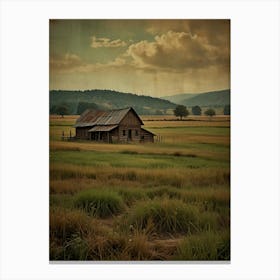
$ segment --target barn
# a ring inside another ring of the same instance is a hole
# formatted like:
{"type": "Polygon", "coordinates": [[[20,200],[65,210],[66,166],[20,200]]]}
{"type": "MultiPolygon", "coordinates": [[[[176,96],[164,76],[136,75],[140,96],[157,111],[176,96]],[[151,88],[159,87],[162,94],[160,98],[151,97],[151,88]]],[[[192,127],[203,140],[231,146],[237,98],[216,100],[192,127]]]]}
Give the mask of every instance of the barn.
{"type": "Polygon", "coordinates": [[[76,122],[74,126],[76,130],[76,138],[79,139],[90,140],[94,141],[111,143],[124,142],[154,142],[154,138],[155,134],[141,127],[143,123],[141,119],[132,107],[127,108],[107,111],[104,111],[89,109],[82,113],[76,122]]]}

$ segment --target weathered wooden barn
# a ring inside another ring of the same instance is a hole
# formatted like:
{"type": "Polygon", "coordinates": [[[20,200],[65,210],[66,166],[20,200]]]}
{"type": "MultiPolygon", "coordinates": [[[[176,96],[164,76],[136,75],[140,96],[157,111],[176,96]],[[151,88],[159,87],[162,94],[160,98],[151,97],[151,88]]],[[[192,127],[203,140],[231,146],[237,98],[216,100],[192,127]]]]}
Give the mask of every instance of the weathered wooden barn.
{"type": "Polygon", "coordinates": [[[134,109],[130,107],[131,108],[120,109],[108,111],[91,110],[89,109],[84,112],[77,120],[74,126],[76,129],[76,138],[110,143],[125,142],[154,142],[154,138],[155,134],[141,127],[143,123],[141,119],[137,114],[134,109]]]}

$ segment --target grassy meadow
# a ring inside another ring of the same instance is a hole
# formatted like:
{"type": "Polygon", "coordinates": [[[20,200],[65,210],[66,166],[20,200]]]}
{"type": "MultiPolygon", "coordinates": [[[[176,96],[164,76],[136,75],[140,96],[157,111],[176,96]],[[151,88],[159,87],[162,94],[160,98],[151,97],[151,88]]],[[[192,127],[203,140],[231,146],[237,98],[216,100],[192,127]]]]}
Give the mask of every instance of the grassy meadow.
{"type": "Polygon", "coordinates": [[[199,117],[189,116],[187,120],[180,121],[171,116],[142,116],[144,127],[157,135],[156,143],[136,144],[111,144],[86,141],[61,141],[62,131],[67,136],[76,134],[73,125],[78,116],[50,116],[50,260],[100,260],[104,261],[123,260],[230,260],[230,119],[226,116],[216,116],[211,119],[203,116],[199,117]]]}

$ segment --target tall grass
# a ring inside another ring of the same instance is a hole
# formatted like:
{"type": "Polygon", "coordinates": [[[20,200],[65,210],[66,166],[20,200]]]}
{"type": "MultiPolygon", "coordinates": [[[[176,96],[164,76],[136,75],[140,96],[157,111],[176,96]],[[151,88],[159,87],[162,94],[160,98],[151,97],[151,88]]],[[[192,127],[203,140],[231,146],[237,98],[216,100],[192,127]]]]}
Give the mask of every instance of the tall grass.
{"type": "Polygon", "coordinates": [[[186,204],[179,200],[162,199],[162,200],[155,199],[150,201],[140,202],[136,204],[129,214],[127,220],[128,225],[132,225],[134,227],[139,229],[143,229],[147,227],[149,219],[154,225],[156,230],[161,233],[174,233],[176,232],[189,233],[197,231],[197,218],[199,214],[198,208],[186,204]]]}
{"type": "Polygon", "coordinates": [[[104,185],[109,185],[112,180],[137,182],[148,185],[160,186],[167,185],[179,188],[190,186],[202,186],[225,185],[229,185],[229,170],[226,168],[216,168],[194,169],[148,169],[124,167],[123,168],[117,167],[97,167],[81,166],[69,164],[51,164],[50,169],[50,179],[53,180],[78,179],[94,179],[102,181],[104,185]]]}
{"type": "Polygon", "coordinates": [[[230,260],[230,236],[228,231],[224,232],[208,232],[197,235],[192,235],[185,238],[178,247],[177,251],[174,257],[175,260],[203,260],[201,261],[210,260],[230,260]]]}
{"type": "Polygon", "coordinates": [[[140,188],[131,188],[125,187],[127,188],[121,187],[120,188],[116,188],[117,191],[127,205],[130,206],[135,202],[143,199],[147,198],[146,191],[140,188]]]}
{"type": "Polygon", "coordinates": [[[74,179],[54,180],[50,181],[50,194],[74,194],[82,190],[83,190],[94,187],[96,184],[95,185],[96,180],[91,180],[87,178],[83,179],[74,179]]]}
{"type": "Polygon", "coordinates": [[[88,213],[93,216],[104,218],[112,216],[121,213],[124,209],[124,203],[120,195],[115,192],[103,190],[90,189],[90,190],[83,191],[79,193],[75,196],[74,203],[75,206],[82,209],[88,213]]]}

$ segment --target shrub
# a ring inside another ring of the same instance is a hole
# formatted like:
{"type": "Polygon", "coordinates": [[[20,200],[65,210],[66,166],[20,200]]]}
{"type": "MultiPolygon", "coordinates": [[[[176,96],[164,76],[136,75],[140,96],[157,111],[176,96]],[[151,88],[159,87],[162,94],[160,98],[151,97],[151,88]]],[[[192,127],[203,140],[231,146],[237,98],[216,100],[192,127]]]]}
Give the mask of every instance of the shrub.
{"type": "Polygon", "coordinates": [[[84,212],[77,210],[70,210],[62,208],[51,208],[50,215],[50,239],[59,239],[62,243],[73,236],[74,234],[78,234],[83,235],[88,233],[91,229],[92,224],[92,220],[84,212]]]}
{"type": "Polygon", "coordinates": [[[155,229],[159,232],[165,233],[169,233],[180,232],[189,233],[197,230],[196,223],[197,225],[197,218],[199,214],[198,209],[194,206],[190,206],[186,204],[179,200],[165,199],[157,199],[150,201],[137,203],[128,216],[127,224],[139,229],[145,229],[147,226],[149,220],[151,220],[154,225],[155,229]]]}
{"type": "Polygon", "coordinates": [[[121,196],[116,193],[111,191],[101,190],[90,189],[82,192],[76,195],[74,203],[75,206],[84,210],[90,214],[90,215],[99,217],[104,218],[121,213],[124,208],[124,204],[121,196]]]}
{"type": "Polygon", "coordinates": [[[73,237],[73,238],[67,242],[66,243],[63,249],[63,260],[86,260],[87,258],[88,252],[89,250],[88,245],[85,239],[82,238],[78,235],[74,236],[73,237]]]}
{"type": "Polygon", "coordinates": [[[124,201],[128,206],[130,206],[136,201],[142,199],[146,197],[146,194],[144,190],[140,189],[123,188],[119,188],[121,189],[118,189],[118,193],[120,194],[124,201]]]}
{"type": "Polygon", "coordinates": [[[134,235],[130,236],[130,237],[126,243],[126,245],[120,257],[124,260],[129,260],[127,261],[134,260],[149,260],[153,258],[153,252],[150,247],[150,245],[148,241],[148,237],[145,233],[137,232],[134,235]]]}
{"type": "Polygon", "coordinates": [[[205,232],[200,234],[196,235],[189,236],[184,239],[178,247],[174,258],[177,260],[230,260],[230,237],[229,232],[216,232],[218,233],[210,232],[205,232]]]}

